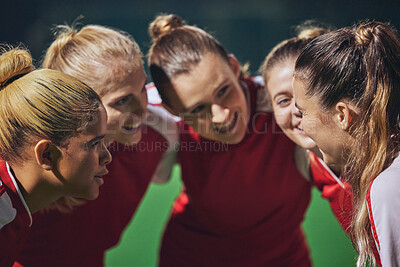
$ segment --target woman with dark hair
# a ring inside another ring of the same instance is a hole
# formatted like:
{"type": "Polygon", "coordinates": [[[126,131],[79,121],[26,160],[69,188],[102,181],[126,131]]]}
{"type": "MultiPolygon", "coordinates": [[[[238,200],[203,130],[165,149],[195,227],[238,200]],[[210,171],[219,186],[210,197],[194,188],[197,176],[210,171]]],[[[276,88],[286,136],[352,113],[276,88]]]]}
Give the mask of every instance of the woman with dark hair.
{"type": "Polygon", "coordinates": [[[316,38],[303,51],[296,61],[294,87],[296,104],[302,115],[301,128],[315,141],[322,153],[324,160],[335,173],[340,173],[351,185],[355,199],[352,226],[352,237],[354,245],[359,254],[357,266],[365,266],[368,259],[375,261],[372,251],[375,243],[379,253],[376,260],[384,266],[400,266],[400,219],[398,211],[400,207],[400,179],[399,174],[400,162],[398,156],[399,151],[400,75],[400,41],[394,28],[387,24],[378,22],[366,22],[356,26],[343,28],[316,38]]]}
{"type": "Polygon", "coordinates": [[[297,148],[294,155],[296,162],[305,177],[310,177],[311,182],[322,192],[322,197],[328,200],[334,215],[346,233],[350,233],[350,228],[352,213],[352,197],[350,185],[341,179],[328,168],[321,158],[320,152],[314,141],[304,133],[304,132],[299,126],[301,122],[301,117],[294,104],[293,79],[294,69],[296,60],[305,46],[315,38],[330,31],[329,27],[314,21],[308,21],[303,24],[296,27],[299,32],[297,36],[283,41],[276,45],[266,57],[260,69],[265,82],[265,88],[269,95],[273,110],[275,119],[277,123],[283,131],[291,140],[297,144],[297,148]]]}

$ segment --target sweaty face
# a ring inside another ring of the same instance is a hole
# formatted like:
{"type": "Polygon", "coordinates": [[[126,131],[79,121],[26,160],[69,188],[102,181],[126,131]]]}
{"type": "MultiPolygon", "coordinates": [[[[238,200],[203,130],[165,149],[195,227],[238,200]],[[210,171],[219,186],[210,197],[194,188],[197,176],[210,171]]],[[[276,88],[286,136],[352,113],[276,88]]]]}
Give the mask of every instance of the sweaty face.
{"type": "Polygon", "coordinates": [[[111,156],[104,143],[104,136],[106,132],[106,122],[107,116],[104,108],[102,105],[101,108],[96,114],[95,118],[83,132],[76,136],[69,139],[67,148],[61,148],[61,153],[57,168],[59,174],[62,178],[65,188],[65,193],[68,195],[90,199],[96,199],[99,193],[99,188],[104,182],[101,177],[108,173],[106,165],[111,162],[111,156]]]}
{"type": "Polygon", "coordinates": [[[318,98],[315,96],[310,97],[305,95],[306,91],[304,83],[296,79],[295,78],[293,83],[295,95],[295,103],[302,117],[300,126],[308,136],[314,140],[321,152],[324,160],[330,168],[338,174],[340,174],[346,162],[348,153],[346,153],[349,146],[349,137],[348,133],[340,128],[337,119],[337,112],[334,107],[327,111],[319,107],[318,102],[318,98]]]}
{"type": "Polygon", "coordinates": [[[143,119],[147,116],[147,106],[148,102],[145,85],[147,80],[143,67],[141,67],[134,71],[128,72],[122,68],[122,72],[125,72],[122,79],[111,83],[112,88],[107,91],[102,97],[102,101],[107,111],[108,116],[106,142],[109,143],[115,140],[123,144],[131,145],[138,143],[141,139],[142,133],[141,128],[143,119]]]}
{"type": "Polygon", "coordinates": [[[293,75],[295,60],[287,60],[287,61],[272,68],[268,73],[268,78],[266,84],[268,91],[272,101],[272,106],[274,111],[274,115],[277,123],[286,135],[294,142],[298,145],[304,148],[310,149],[316,146],[315,142],[309,137],[305,133],[299,126],[301,122],[301,117],[298,110],[295,108],[293,96],[293,88],[292,84],[293,80],[293,75]]]}
{"type": "Polygon", "coordinates": [[[246,99],[245,92],[239,83],[240,67],[236,59],[231,58],[231,64],[225,61],[220,56],[209,53],[187,74],[181,74],[171,78],[172,88],[166,90],[165,95],[169,104],[169,108],[186,122],[193,127],[195,131],[205,138],[222,142],[234,144],[239,143],[245,136],[247,124],[249,120],[249,106],[246,99]]]}

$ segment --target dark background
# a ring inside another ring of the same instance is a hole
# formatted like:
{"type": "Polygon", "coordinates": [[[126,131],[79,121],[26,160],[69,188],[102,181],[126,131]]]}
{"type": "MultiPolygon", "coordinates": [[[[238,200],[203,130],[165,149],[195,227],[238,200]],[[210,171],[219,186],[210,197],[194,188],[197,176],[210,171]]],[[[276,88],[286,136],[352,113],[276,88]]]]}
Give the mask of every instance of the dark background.
{"type": "Polygon", "coordinates": [[[148,0],[136,1],[106,0],[96,1],[87,0],[45,1],[6,1],[2,0],[1,13],[0,41],[15,44],[22,42],[29,48],[38,66],[44,51],[52,40],[51,29],[54,25],[66,23],[71,24],[80,14],[85,17],[79,21],[84,25],[89,24],[99,24],[121,29],[130,33],[136,40],[146,55],[151,42],[148,32],[148,25],[158,13],[175,13],[179,15],[190,24],[194,24],[212,33],[232,53],[243,63],[249,62],[252,73],[256,74],[259,66],[270,49],[279,41],[291,37],[295,34],[292,28],[305,20],[314,19],[339,27],[348,26],[360,20],[366,19],[390,22],[396,27],[400,27],[400,1],[355,0],[343,1],[278,0],[248,0],[216,1],[206,0],[198,1],[182,0],[162,1],[148,0]]]}

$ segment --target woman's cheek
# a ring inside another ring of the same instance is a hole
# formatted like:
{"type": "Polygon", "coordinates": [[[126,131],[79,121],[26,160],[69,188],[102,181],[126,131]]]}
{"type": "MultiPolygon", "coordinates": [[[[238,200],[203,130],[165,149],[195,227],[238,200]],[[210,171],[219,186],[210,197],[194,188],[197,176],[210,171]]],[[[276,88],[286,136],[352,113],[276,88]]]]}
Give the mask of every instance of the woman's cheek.
{"type": "Polygon", "coordinates": [[[276,107],[274,110],[275,114],[275,118],[277,122],[278,125],[282,128],[288,128],[290,125],[291,121],[291,117],[286,108],[284,108],[276,107]]]}

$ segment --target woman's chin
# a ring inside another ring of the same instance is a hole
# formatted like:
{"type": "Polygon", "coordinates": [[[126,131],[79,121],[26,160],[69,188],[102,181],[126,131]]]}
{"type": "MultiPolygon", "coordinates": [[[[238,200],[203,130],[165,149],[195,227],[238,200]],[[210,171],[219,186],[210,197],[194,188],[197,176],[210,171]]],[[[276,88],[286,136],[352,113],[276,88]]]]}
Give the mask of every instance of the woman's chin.
{"type": "Polygon", "coordinates": [[[142,132],[140,131],[137,132],[137,133],[130,135],[125,136],[124,140],[121,142],[127,145],[134,145],[138,144],[141,140],[142,136],[142,132]]]}
{"type": "Polygon", "coordinates": [[[299,145],[304,148],[307,149],[311,150],[317,147],[315,142],[311,139],[308,137],[303,137],[305,138],[301,138],[300,142],[299,140],[299,145]]]}
{"type": "Polygon", "coordinates": [[[316,144],[310,137],[301,135],[295,132],[291,132],[291,134],[287,132],[284,133],[294,142],[299,146],[305,149],[311,149],[316,148],[316,144]]]}
{"type": "MultiPolygon", "coordinates": [[[[130,146],[131,145],[135,145],[141,141],[142,135],[142,131],[138,131],[137,133],[131,134],[120,133],[120,134],[115,136],[112,138],[112,142],[115,141],[121,144],[130,146]]],[[[110,141],[109,143],[111,143],[110,141]]]]}

